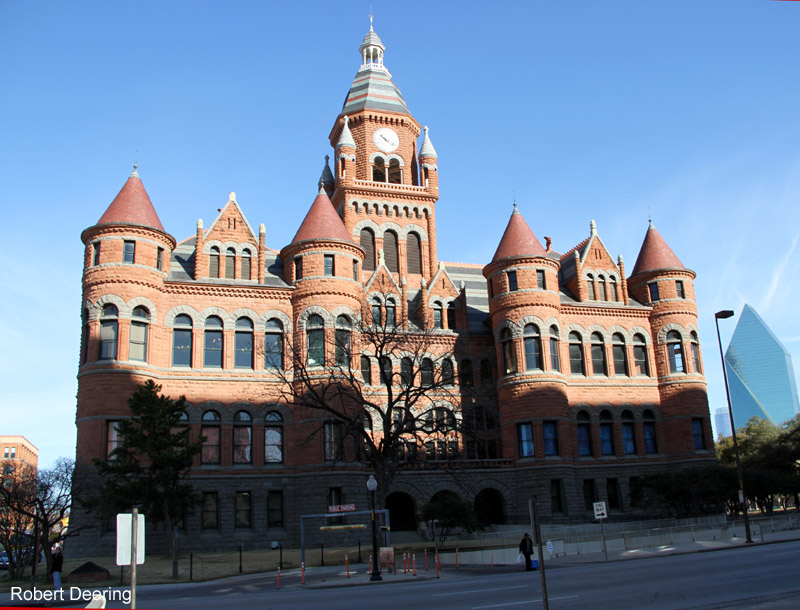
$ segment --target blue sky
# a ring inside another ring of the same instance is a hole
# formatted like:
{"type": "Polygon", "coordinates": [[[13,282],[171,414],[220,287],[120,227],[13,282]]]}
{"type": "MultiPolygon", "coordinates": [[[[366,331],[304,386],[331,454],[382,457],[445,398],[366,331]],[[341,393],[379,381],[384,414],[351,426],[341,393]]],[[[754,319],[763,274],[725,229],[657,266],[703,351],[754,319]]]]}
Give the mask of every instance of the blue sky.
{"type": "MultiPolygon", "coordinates": [[[[683,263],[695,271],[699,321],[712,410],[726,405],[712,313],[752,304],[800,363],[800,334],[794,318],[799,299],[800,179],[800,81],[797,68],[800,3],[763,0],[672,0],[665,2],[571,0],[514,2],[372,2],[376,30],[387,47],[385,62],[416,119],[427,126],[439,156],[441,198],[437,206],[438,251],[441,260],[486,263],[491,259],[512,210],[513,198],[537,237],[552,236],[554,249],[564,252],[587,236],[592,218],[612,256],[622,254],[630,272],[645,234],[648,215],[683,263]]],[[[6,93],[0,99],[0,192],[3,202],[0,326],[7,347],[0,352],[0,434],[23,434],[39,448],[42,465],[75,452],[74,418],[80,325],[81,230],[95,223],[124,183],[134,161],[165,228],[179,240],[192,236],[198,217],[208,224],[233,190],[251,225],[266,224],[268,246],[278,249],[290,241],[315,196],[330,131],[359,64],[358,47],[368,28],[369,2],[80,2],[30,2],[7,0],[0,5],[0,69],[6,93]]],[[[733,333],[735,319],[723,322],[723,342],[733,333]]]]}

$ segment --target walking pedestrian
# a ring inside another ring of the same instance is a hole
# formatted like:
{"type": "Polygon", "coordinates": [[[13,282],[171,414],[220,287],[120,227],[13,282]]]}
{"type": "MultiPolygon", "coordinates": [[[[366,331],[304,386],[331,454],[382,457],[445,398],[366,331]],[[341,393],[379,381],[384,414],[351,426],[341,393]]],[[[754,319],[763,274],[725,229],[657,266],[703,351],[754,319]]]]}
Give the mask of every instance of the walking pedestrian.
{"type": "Polygon", "coordinates": [[[519,549],[520,553],[524,556],[525,560],[525,567],[526,571],[530,571],[533,569],[531,563],[531,558],[533,551],[533,544],[531,539],[528,533],[525,533],[519,545],[519,549]]]}
{"type": "Polygon", "coordinates": [[[57,590],[62,590],[61,576],[63,565],[63,556],[61,547],[59,546],[54,549],[54,555],[52,565],[50,571],[53,577],[54,588],[57,590]]]}

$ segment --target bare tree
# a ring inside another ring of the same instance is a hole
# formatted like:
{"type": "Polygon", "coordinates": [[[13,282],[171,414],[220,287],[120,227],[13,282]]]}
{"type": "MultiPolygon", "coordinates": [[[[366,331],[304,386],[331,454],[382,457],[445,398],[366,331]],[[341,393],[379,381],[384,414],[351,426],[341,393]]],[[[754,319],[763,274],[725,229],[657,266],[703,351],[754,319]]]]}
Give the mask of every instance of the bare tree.
{"type": "Polygon", "coordinates": [[[354,321],[340,316],[337,320],[333,350],[326,350],[324,330],[314,328],[310,317],[303,334],[296,335],[290,345],[291,367],[274,369],[284,382],[281,399],[294,408],[304,408],[317,413],[315,425],[309,432],[307,442],[323,434],[325,458],[333,462],[345,459],[345,439],[351,439],[355,457],[370,467],[378,481],[381,501],[396,474],[404,469],[455,458],[459,451],[460,410],[454,368],[452,335],[433,329],[421,329],[411,323],[397,324],[392,308],[377,306],[354,321]]]}

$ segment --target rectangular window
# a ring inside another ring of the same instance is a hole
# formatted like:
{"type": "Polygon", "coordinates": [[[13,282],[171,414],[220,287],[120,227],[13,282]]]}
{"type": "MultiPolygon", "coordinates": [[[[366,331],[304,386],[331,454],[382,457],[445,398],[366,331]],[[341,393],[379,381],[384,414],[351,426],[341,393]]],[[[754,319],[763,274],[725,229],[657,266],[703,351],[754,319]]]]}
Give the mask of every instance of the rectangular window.
{"type": "Polygon", "coordinates": [[[692,421],[692,431],[693,437],[694,449],[699,450],[705,450],[706,448],[705,437],[703,427],[703,420],[699,418],[694,418],[692,421]]]}
{"type": "Polygon", "coordinates": [[[517,291],[518,289],[517,276],[516,271],[507,271],[508,285],[508,291],[517,291]]]}
{"type": "Polygon", "coordinates": [[[584,457],[592,456],[591,441],[591,431],[589,423],[582,423],[577,425],[578,455],[584,457]]]}
{"type": "Polygon", "coordinates": [[[551,511],[553,513],[563,513],[562,493],[561,488],[562,487],[560,479],[550,480],[550,489],[551,511]]]}
{"type": "Polygon", "coordinates": [[[203,492],[202,497],[202,529],[218,529],[219,525],[218,516],[218,496],[217,492],[203,492]]]}
{"type": "Polygon", "coordinates": [[[254,360],[253,358],[254,348],[254,336],[252,332],[248,331],[242,331],[240,332],[235,332],[234,341],[234,364],[235,368],[243,368],[252,369],[254,360]]]}
{"type": "Polygon", "coordinates": [[[100,264],[100,257],[101,243],[96,241],[93,246],[93,265],[96,266],[100,264]]]}
{"type": "Polygon", "coordinates": [[[625,455],[631,455],[636,454],[636,450],[634,432],[634,424],[631,422],[622,422],[622,433],[623,451],[625,455]]]}
{"type": "Polygon", "coordinates": [[[116,359],[117,355],[117,341],[118,325],[117,320],[101,320],[99,351],[99,359],[116,359]]]}
{"type": "Polygon", "coordinates": [[[204,335],[204,367],[213,368],[222,368],[223,348],[223,331],[219,330],[205,330],[204,335]]]}
{"type": "Polygon", "coordinates": [[[5,447],[4,450],[4,459],[9,459],[10,449],[9,447],[5,447]]]}
{"type": "Polygon", "coordinates": [[[620,509],[620,499],[618,482],[616,478],[610,478],[606,480],[607,499],[608,509],[620,509]]]}
{"type": "Polygon", "coordinates": [[[583,345],[580,343],[569,343],[570,369],[571,374],[576,375],[581,375],[585,374],[583,356],[583,345]]]}
{"type": "Polygon", "coordinates": [[[129,241],[124,241],[123,260],[124,263],[133,264],[135,263],[135,241],[129,241]]]}
{"type": "Polygon", "coordinates": [[[659,300],[659,289],[657,283],[650,283],[648,286],[650,299],[651,303],[659,300]]]}
{"type": "Polygon", "coordinates": [[[201,464],[220,464],[220,429],[219,425],[201,426],[201,436],[205,437],[201,450],[201,464]]]}
{"type": "Polygon", "coordinates": [[[559,455],[559,449],[557,429],[557,421],[545,421],[543,424],[544,452],[546,456],[550,456],[559,455]]]}
{"type": "Polygon", "coordinates": [[[16,458],[16,446],[12,446],[11,448],[10,455],[10,459],[12,459],[12,460],[16,458]]]}
{"type": "Polygon", "coordinates": [[[112,452],[119,446],[121,439],[118,429],[119,421],[106,421],[106,437],[107,441],[106,456],[107,459],[112,459],[112,452]]]}
{"type": "Polygon", "coordinates": [[[358,261],[354,260],[353,263],[353,278],[355,281],[359,281],[358,266],[358,261]]]}
{"type": "Polygon", "coordinates": [[[163,262],[164,248],[160,247],[158,247],[157,252],[156,267],[158,270],[162,270],[163,266],[163,262]]]}
{"type": "Polygon", "coordinates": [[[614,455],[613,432],[612,423],[601,423],[599,427],[601,447],[601,455],[608,456],[614,455]]]}
{"type": "Polygon", "coordinates": [[[682,280],[676,280],[676,287],[677,297],[681,299],[685,299],[686,298],[684,284],[682,280]]]}
{"type": "Polygon", "coordinates": [[[518,434],[519,456],[520,458],[525,457],[533,457],[534,453],[534,449],[532,433],[532,424],[528,423],[523,424],[518,424],[517,428],[518,434]]]}
{"type": "Polygon", "coordinates": [[[559,344],[559,340],[554,337],[550,337],[550,352],[551,366],[552,370],[556,372],[560,372],[559,344]]]}
{"type": "Polygon", "coordinates": [[[252,463],[252,428],[248,425],[235,425],[233,428],[233,464],[252,463]]]}
{"type": "Polygon", "coordinates": [[[130,348],[129,359],[143,362],[146,361],[147,333],[148,329],[148,325],[140,322],[132,322],[130,328],[130,348]]]}
{"type": "Polygon", "coordinates": [[[173,362],[173,366],[183,366],[190,367],[192,354],[192,329],[173,329],[173,349],[172,354],[173,362]]]}
{"type": "Polygon", "coordinates": [[[647,454],[657,454],[657,445],[655,427],[655,422],[644,422],[643,427],[645,450],[647,454]]]}
{"type": "Polygon", "coordinates": [[[635,374],[638,376],[649,376],[649,372],[646,353],[646,347],[643,345],[635,345],[633,349],[634,358],[635,374]]]}
{"type": "Polygon", "coordinates": [[[267,526],[270,527],[280,528],[284,527],[283,504],[283,492],[280,490],[268,490],[267,507],[267,526]]]}
{"type": "Polygon", "coordinates": [[[295,281],[302,279],[303,275],[303,260],[301,257],[297,257],[294,259],[295,271],[295,281]]]}
{"type": "Polygon", "coordinates": [[[324,255],[324,276],[335,276],[335,272],[334,255],[324,255]]]}
{"type": "Polygon", "coordinates": [[[342,424],[337,422],[327,422],[324,426],[324,458],[328,461],[337,461],[343,459],[343,443],[342,424]]]}
{"type": "Polygon", "coordinates": [[[583,494],[584,500],[585,510],[589,511],[593,511],[593,505],[596,500],[594,480],[590,479],[584,479],[583,482],[583,494]]]}
{"type": "Polygon", "coordinates": [[[541,290],[546,290],[546,283],[545,274],[544,270],[536,270],[537,284],[537,288],[541,290]]]}
{"type": "Polygon", "coordinates": [[[251,527],[251,495],[249,491],[241,491],[235,493],[235,527],[243,528],[247,528],[251,527]]]}
{"type": "Polygon", "coordinates": [[[626,346],[616,344],[612,346],[614,362],[614,371],[616,376],[625,376],[628,374],[626,368],[626,346]]]}

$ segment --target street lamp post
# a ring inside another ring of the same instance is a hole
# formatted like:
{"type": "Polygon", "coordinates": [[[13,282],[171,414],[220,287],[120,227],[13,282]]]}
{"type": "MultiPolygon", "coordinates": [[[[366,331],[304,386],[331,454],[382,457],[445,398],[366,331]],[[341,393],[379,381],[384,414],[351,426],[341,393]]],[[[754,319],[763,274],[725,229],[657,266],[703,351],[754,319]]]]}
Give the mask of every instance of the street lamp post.
{"type": "Polygon", "coordinates": [[[739,499],[742,506],[744,523],[746,538],[746,543],[752,543],[752,541],[746,498],[744,490],[743,475],[733,415],[729,389],[725,362],[723,353],[719,328],[719,320],[729,318],[734,315],[734,311],[730,310],[723,310],[715,313],[715,321],[722,364],[731,429],[736,463],[739,486],[739,499]]]}
{"type": "Polygon", "coordinates": [[[367,488],[370,493],[371,503],[372,540],[372,554],[373,558],[372,565],[372,573],[370,577],[370,581],[381,581],[382,579],[379,568],[379,562],[377,528],[375,514],[375,492],[379,484],[372,473],[366,483],[367,488]]]}

